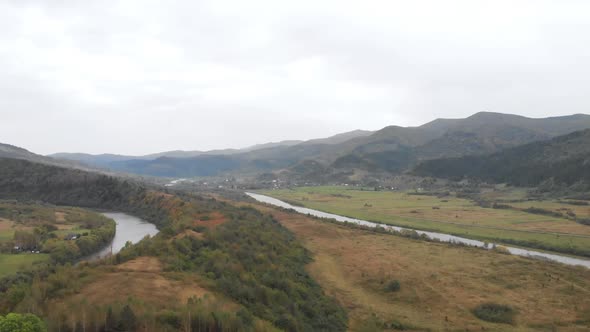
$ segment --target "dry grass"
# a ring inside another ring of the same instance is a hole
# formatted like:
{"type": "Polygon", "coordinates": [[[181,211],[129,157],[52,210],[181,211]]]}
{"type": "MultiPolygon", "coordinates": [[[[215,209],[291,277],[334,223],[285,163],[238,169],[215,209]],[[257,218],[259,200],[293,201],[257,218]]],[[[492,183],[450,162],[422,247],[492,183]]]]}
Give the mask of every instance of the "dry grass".
{"type": "Polygon", "coordinates": [[[590,322],[590,270],[538,261],[476,249],[413,240],[390,235],[378,234],[314,220],[301,215],[287,213],[257,204],[257,207],[271,213],[302,240],[305,246],[313,252],[315,260],[309,267],[309,271],[328,293],[336,298],[348,310],[351,330],[359,329],[373,313],[382,321],[395,321],[425,329],[437,330],[514,330],[529,331],[556,326],[562,331],[586,331],[590,322]],[[515,326],[496,324],[481,321],[471,313],[471,309],[484,302],[494,302],[511,305],[518,309],[515,326]],[[388,293],[383,290],[385,282],[392,279],[400,280],[401,290],[395,293],[388,293]]]}
{"type": "Polygon", "coordinates": [[[164,305],[168,303],[176,303],[183,304],[192,296],[200,297],[209,293],[205,288],[201,287],[195,278],[184,277],[179,280],[168,278],[166,274],[162,272],[162,264],[156,257],[141,257],[116,266],[115,271],[105,271],[90,283],[81,288],[80,292],[68,300],[74,303],[80,303],[84,299],[89,303],[101,305],[117,302],[123,302],[130,298],[136,298],[146,302],[164,305]]]}
{"type": "Polygon", "coordinates": [[[66,214],[65,212],[57,211],[55,213],[55,221],[58,222],[66,222],[66,214]]]}
{"type": "Polygon", "coordinates": [[[171,241],[178,239],[181,239],[188,236],[191,237],[193,237],[199,239],[203,239],[204,237],[205,236],[201,233],[194,231],[190,229],[188,229],[178,234],[171,239],[171,241]]]}
{"type": "Polygon", "coordinates": [[[200,216],[199,219],[193,221],[193,226],[201,226],[209,228],[214,228],[221,224],[222,224],[227,221],[226,217],[222,214],[218,212],[212,212],[212,213],[205,215],[209,218],[205,218],[205,216],[200,216]]]}
{"type": "Polygon", "coordinates": [[[159,259],[155,257],[143,256],[145,257],[140,257],[126,262],[115,267],[119,271],[144,272],[162,272],[162,265],[159,259]]]}
{"type": "Polygon", "coordinates": [[[8,231],[12,229],[14,223],[11,221],[6,219],[0,218],[0,232],[4,231],[8,231]]]}

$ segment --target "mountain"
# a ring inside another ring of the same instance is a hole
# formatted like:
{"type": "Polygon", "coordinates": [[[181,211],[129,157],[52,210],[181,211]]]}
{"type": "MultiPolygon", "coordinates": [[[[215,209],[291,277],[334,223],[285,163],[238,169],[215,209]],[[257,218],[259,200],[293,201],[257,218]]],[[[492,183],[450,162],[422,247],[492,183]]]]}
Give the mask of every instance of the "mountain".
{"type": "Polygon", "coordinates": [[[456,157],[465,155],[490,153],[536,141],[545,140],[574,131],[590,128],[590,115],[579,114],[568,116],[534,119],[516,115],[486,112],[481,112],[464,119],[438,119],[421,126],[413,128],[393,127],[388,127],[369,137],[367,141],[360,144],[349,154],[345,154],[337,159],[332,166],[338,168],[356,168],[374,170],[378,169],[390,172],[399,172],[405,170],[421,161],[445,157],[456,157]]]}
{"type": "Polygon", "coordinates": [[[260,144],[241,149],[231,149],[204,151],[188,151],[176,150],[140,156],[131,156],[111,154],[102,154],[96,155],[80,153],[55,153],[51,157],[66,160],[72,160],[95,166],[108,168],[118,171],[146,175],[173,177],[212,176],[224,172],[237,170],[253,172],[286,167],[300,160],[323,153],[325,149],[319,148],[337,144],[351,139],[371,135],[370,131],[357,130],[325,138],[306,141],[290,140],[260,144]]]}
{"type": "Polygon", "coordinates": [[[302,145],[328,144],[338,144],[343,143],[352,139],[360,137],[366,137],[371,135],[374,133],[373,131],[359,130],[352,131],[334,135],[328,138],[314,139],[303,142],[302,145]]]}
{"type": "Polygon", "coordinates": [[[70,160],[63,160],[44,156],[33,153],[23,148],[7,144],[0,143],[0,158],[5,158],[25,160],[29,161],[48,165],[52,165],[70,168],[84,169],[89,170],[94,168],[88,167],[84,165],[79,162],[70,160]]]}
{"type": "Polygon", "coordinates": [[[261,144],[241,149],[225,149],[205,151],[193,150],[195,151],[174,150],[138,156],[111,154],[62,153],[56,153],[47,156],[55,159],[68,160],[80,162],[88,165],[92,165],[102,167],[112,167],[111,163],[116,163],[134,160],[156,160],[160,158],[191,158],[206,155],[230,155],[239,153],[255,151],[257,150],[276,147],[285,147],[295,145],[304,141],[290,141],[285,141],[261,144]]]}
{"type": "Polygon", "coordinates": [[[247,148],[235,150],[235,153],[243,152],[247,152],[264,149],[278,147],[284,147],[293,146],[301,143],[304,141],[298,140],[284,140],[286,141],[274,142],[259,144],[255,145],[247,148]]]}
{"type": "Polygon", "coordinates": [[[590,130],[584,130],[553,138],[546,141],[536,142],[486,155],[473,155],[454,158],[435,159],[423,162],[412,171],[415,175],[458,179],[465,178],[474,178],[490,182],[505,183],[522,186],[536,186],[547,181],[568,186],[581,183],[590,184],[590,130]]]}
{"type": "Polygon", "coordinates": [[[532,142],[545,140],[579,130],[590,128],[590,115],[579,114],[568,116],[534,119],[516,115],[487,112],[481,112],[464,119],[438,119],[417,127],[388,126],[375,132],[358,130],[329,137],[302,142],[296,141],[263,144],[240,150],[218,150],[205,152],[193,151],[173,151],[137,157],[110,155],[57,155],[63,158],[73,159],[119,171],[139,174],[172,177],[215,176],[230,173],[234,175],[253,175],[270,172],[292,178],[303,179],[307,174],[318,180],[323,173],[326,179],[333,179],[336,173],[338,179],[347,178],[358,178],[360,174],[375,173],[398,173],[403,172],[423,161],[437,158],[490,153],[532,142]]]}

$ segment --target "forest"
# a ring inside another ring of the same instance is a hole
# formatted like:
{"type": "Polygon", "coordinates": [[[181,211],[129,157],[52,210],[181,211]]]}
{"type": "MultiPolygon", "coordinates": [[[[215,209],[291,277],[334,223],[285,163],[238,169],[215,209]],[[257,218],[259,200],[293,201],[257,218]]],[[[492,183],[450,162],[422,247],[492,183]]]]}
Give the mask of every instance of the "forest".
{"type": "Polygon", "coordinates": [[[429,176],[459,180],[467,178],[496,183],[507,183],[518,186],[526,186],[531,187],[543,185],[549,190],[557,190],[561,187],[572,187],[578,191],[587,191],[590,187],[590,130],[585,130],[562,136],[546,141],[536,142],[486,155],[470,155],[461,157],[436,159],[423,162],[413,169],[413,174],[421,176],[429,176]]]}

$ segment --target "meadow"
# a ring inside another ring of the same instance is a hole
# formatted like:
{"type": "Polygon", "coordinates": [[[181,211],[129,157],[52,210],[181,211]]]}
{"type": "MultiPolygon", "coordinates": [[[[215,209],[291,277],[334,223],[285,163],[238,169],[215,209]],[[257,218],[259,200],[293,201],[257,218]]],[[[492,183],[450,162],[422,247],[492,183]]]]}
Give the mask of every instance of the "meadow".
{"type": "MultiPolygon", "coordinates": [[[[453,195],[439,196],[424,195],[411,192],[401,192],[362,190],[346,187],[300,187],[302,188],[262,191],[261,193],[292,203],[319,210],[360,219],[423,230],[429,230],[477,239],[531,247],[585,256],[590,256],[590,227],[565,218],[525,212],[524,209],[535,206],[534,202],[510,203],[512,208],[485,208],[468,199],[460,198],[453,195]]],[[[569,208],[576,208],[581,211],[588,207],[554,203],[551,207],[559,209],[565,205],[569,208]]],[[[544,203],[536,205],[548,206],[544,203]]]]}
{"type": "Polygon", "coordinates": [[[411,330],[441,330],[536,331],[540,330],[587,331],[590,324],[590,269],[534,260],[475,248],[428,242],[348,227],[255,203],[248,204],[270,214],[295,234],[312,253],[315,260],[306,268],[330,296],[335,297],[348,313],[350,331],[411,330]],[[516,315],[512,324],[493,323],[482,320],[474,314],[474,309],[487,302],[512,307],[516,315]],[[399,285],[399,291],[390,291],[388,284],[396,280],[399,285]]]}
{"type": "Polygon", "coordinates": [[[49,254],[39,254],[23,253],[21,254],[0,254],[0,278],[11,275],[21,270],[26,269],[38,263],[49,262],[49,254]]]}

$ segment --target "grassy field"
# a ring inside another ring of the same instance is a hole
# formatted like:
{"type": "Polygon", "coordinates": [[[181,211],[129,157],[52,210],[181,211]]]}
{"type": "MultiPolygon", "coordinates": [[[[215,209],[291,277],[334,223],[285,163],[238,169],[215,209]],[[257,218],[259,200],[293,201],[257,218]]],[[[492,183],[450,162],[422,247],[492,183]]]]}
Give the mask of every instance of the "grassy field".
{"type": "Polygon", "coordinates": [[[49,255],[45,254],[36,254],[24,253],[22,254],[0,254],[0,278],[10,275],[15,273],[21,269],[29,267],[39,262],[47,262],[49,259],[49,255]]]}
{"type": "Polygon", "coordinates": [[[13,252],[15,231],[26,231],[36,238],[35,246],[26,250],[43,250],[45,241],[53,236],[61,241],[69,234],[74,233],[78,234],[89,233],[90,229],[84,227],[89,222],[99,223],[104,221],[104,217],[95,212],[73,207],[61,207],[49,205],[0,201],[0,278],[13,273],[22,268],[30,267],[38,261],[49,261],[51,257],[47,254],[40,254],[18,253],[13,252]],[[54,230],[46,231],[39,231],[48,225],[54,230]]]}
{"type": "MultiPolygon", "coordinates": [[[[303,187],[305,188],[265,191],[261,193],[311,208],[342,215],[373,221],[425,230],[429,230],[485,240],[526,244],[556,251],[590,255],[590,227],[568,219],[528,213],[515,209],[501,209],[483,208],[468,200],[451,196],[442,197],[419,195],[413,195],[409,193],[380,191],[364,191],[351,189],[344,187],[303,187]]],[[[524,202],[522,208],[530,208],[530,202],[524,202]]],[[[588,206],[567,206],[582,210],[588,206]]]]}
{"type": "Polygon", "coordinates": [[[540,330],[590,331],[590,270],[553,263],[539,261],[473,248],[426,242],[390,235],[374,233],[316,220],[296,213],[289,213],[257,204],[252,205],[271,214],[294,233],[314,255],[314,262],[307,268],[329,295],[334,296],[348,310],[350,331],[382,331],[385,326],[417,330],[487,331],[536,331],[540,330]],[[490,323],[479,319],[471,312],[474,307],[487,302],[509,305],[517,311],[514,325],[490,323]],[[390,280],[398,280],[401,286],[399,292],[388,292],[385,288],[390,280]]]}
{"type": "Polygon", "coordinates": [[[56,235],[61,236],[67,235],[72,229],[80,232],[88,230],[79,227],[80,223],[86,219],[90,218],[92,213],[86,210],[70,207],[59,207],[47,205],[0,202],[0,242],[12,241],[15,230],[32,230],[37,226],[45,224],[49,224],[57,227],[56,235]]]}

